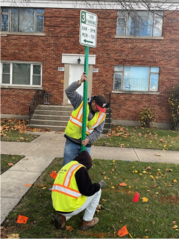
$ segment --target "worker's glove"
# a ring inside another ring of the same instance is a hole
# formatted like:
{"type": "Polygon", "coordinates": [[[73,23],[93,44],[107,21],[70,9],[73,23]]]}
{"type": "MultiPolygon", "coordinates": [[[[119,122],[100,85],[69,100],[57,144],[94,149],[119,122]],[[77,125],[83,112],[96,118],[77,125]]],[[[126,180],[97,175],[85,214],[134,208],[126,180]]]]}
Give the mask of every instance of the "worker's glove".
{"type": "Polygon", "coordinates": [[[102,180],[99,182],[100,186],[101,189],[105,187],[106,184],[104,180],[102,180]]]}

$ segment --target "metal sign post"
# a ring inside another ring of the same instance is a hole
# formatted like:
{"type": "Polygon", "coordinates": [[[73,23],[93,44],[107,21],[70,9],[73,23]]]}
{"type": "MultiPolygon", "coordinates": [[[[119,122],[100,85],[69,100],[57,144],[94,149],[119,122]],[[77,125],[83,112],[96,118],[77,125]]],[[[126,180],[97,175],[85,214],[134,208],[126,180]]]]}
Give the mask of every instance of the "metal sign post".
{"type": "MultiPolygon", "coordinates": [[[[97,15],[83,10],[81,10],[80,13],[80,44],[85,46],[85,54],[84,71],[86,74],[88,80],[88,67],[89,51],[89,47],[96,47],[97,39],[97,15]]],[[[84,84],[83,103],[83,108],[82,127],[82,140],[85,140],[86,138],[86,124],[87,118],[86,114],[87,108],[87,94],[88,84],[85,80],[84,84]]],[[[83,145],[81,145],[81,150],[84,151],[86,147],[83,145]]]]}

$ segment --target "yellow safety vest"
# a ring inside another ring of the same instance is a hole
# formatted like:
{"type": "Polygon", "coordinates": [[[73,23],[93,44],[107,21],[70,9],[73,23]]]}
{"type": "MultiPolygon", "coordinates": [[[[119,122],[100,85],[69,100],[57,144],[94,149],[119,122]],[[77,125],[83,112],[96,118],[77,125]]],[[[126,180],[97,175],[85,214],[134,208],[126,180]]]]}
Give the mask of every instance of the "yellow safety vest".
{"type": "Polygon", "coordinates": [[[88,197],[80,194],[76,181],[75,176],[76,171],[80,168],[85,166],[81,164],[80,164],[76,161],[71,161],[71,162],[65,165],[58,173],[53,185],[52,190],[52,200],[53,206],[56,211],[67,212],[71,212],[76,210],[82,206],[88,197]]]}
{"type": "MultiPolygon", "coordinates": [[[[70,119],[65,130],[65,134],[70,137],[77,139],[80,139],[82,134],[82,126],[83,108],[83,101],[76,110],[73,110],[71,114],[70,119]]],[[[89,121],[88,122],[89,109],[89,105],[87,104],[86,123],[86,133],[87,135],[91,134],[96,127],[103,122],[106,116],[106,114],[101,112],[96,112],[93,118],[89,121]]]]}

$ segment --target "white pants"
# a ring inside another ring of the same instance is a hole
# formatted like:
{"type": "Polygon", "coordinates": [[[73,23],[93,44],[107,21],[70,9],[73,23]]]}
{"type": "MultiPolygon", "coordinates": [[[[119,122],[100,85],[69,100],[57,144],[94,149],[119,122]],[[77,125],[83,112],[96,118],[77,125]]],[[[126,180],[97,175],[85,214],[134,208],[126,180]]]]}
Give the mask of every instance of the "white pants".
{"type": "Polygon", "coordinates": [[[95,213],[96,208],[98,205],[100,200],[101,194],[101,188],[100,190],[93,195],[94,196],[87,197],[87,199],[83,205],[78,209],[77,210],[67,214],[68,213],[64,214],[60,213],[62,215],[66,217],[66,221],[70,219],[71,217],[76,215],[78,214],[85,209],[85,214],[84,212],[83,220],[87,221],[91,221],[92,220],[95,213]]]}

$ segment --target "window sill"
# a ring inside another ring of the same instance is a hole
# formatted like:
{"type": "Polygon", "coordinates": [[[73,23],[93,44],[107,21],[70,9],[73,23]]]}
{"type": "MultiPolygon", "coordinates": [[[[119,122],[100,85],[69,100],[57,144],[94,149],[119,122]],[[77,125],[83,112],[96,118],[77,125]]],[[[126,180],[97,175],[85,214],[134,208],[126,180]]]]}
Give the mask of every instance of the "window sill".
{"type": "Polygon", "coordinates": [[[121,36],[115,35],[114,39],[115,38],[122,38],[127,39],[125,38],[132,39],[142,39],[157,40],[163,40],[164,38],[165,37],[161,37],[153,36],[155,37],[143,36],[121,36]]]}
{"type": "Polygon", "coordinates": [[[123,94],[153,94],[158,95],[161,93],[158,92],[156,92],[152,91],[154,92],[150,91],[152,92],[144,91],[117,91],[113,90],[112,93],[123,94]]]}
{"type": "Polygon", "coordinates": [[[35,90],[33,89],[38,90],[43,90],[43,87],[41,86],[27,86],[13,85],[1,85],[1,89],[31,89],[35,90]]]}
{"type": "Polygon", "coordinates": [[[45,36],[45,33],[30,33],[16,32],[0,32],[1,37],[2,36],[13,35],[22,35],[37,36],[45,36]]]}

